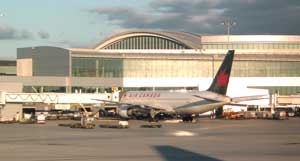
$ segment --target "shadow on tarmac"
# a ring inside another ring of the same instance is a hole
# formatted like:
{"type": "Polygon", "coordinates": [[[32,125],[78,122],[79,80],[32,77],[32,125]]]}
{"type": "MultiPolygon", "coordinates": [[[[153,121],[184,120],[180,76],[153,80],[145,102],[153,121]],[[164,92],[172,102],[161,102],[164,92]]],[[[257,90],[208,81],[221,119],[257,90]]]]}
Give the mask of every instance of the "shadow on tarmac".
{"type": "Polygon", "coordinates": [[[223,161],[221,160],[207,156],[200,154],[196,153],[186,150],[171,146],[163,145],[159,146],[153,146],[154,149],[159,152],[159,153],[163,158],[166,161],[223,161]]]}

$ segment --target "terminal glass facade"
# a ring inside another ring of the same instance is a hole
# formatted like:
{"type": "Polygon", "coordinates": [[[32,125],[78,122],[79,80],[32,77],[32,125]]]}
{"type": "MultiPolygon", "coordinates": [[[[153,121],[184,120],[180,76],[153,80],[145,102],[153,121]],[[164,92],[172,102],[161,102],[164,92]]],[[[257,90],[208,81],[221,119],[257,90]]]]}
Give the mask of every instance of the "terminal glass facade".
{"type": "Polygon", "coordinates": [[[210,61],[200,60],[166,60],[144,59],[126,59],[124,62],[124,77],[144,77],[149,78],[164,77],[209,77],[213,75],[212,71],[213,65],[210,61]]]}
{"type": "Polygon", "coordinates": [[[16,61],[4,61],[0,60],[0,75],[16,75],[16,61]]]}
{"type": "Polygon", "coordinates": [[[300,75],[300,62],[277,61],[234,61],[233,66],[232,75],[236,77],[299,77],[300,75]]]}
{"type": "Polygon", "coordinates": [[[16,67],[14,66],[0,66],[0,75],[16,75],[16,67]]]}
{"type": "MultiPolygon", "coordinates": [[[[72,76],[79,77],[104,77],[109,78],[113,77],[120,78],[122,77],[141,78],[175,77],[182,77],[186,78],[199,77],[213,77],[217,71],[221,63],[221,60],[180,60],[158,59],[131,59],[99,58],[72,58],[72,76]]],[[[286,61],[250,60],[236,60],[233,62],[232,73],[232,77],[300,77],[300,62],[286,61]]]]}
{"type": "Polygon", "coordinates": [[[202,44],[202,49],[256,49],[260,50],[265,49],[300,49],[300,42],[288,42],[290,43],[282,42],[283,43],[278,42],[274,43],[268,42],[262,42],[258,43],[252,42],[240,42],[238,43],[212,43],[202,44]]]}
{"type": "Polygon", "coordinates": [[[123,63],[122,59],[102,58],[73,58],[72,61],[72,76],[79,77],[105,77],[109,78],[114,77],[123,77],[123,63]]]}
{"type": "Polygon", "coordinates": [[[121,41],[114,42],[104,47],[104,49],[189,49],[188,47],[181,43],[168,39],[160,37],[148,36],[134,36],[136,37],[131,37],[120,40],[121,41]]]}

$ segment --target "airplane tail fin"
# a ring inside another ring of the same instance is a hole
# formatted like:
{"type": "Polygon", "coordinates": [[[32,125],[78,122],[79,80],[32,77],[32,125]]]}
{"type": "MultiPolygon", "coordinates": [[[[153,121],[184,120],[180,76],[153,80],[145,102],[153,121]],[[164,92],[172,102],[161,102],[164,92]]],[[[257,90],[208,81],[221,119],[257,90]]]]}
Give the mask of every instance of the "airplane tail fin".
{"type": "Polygon", "coordinates": [[[224,59],[223,62],[220,67],[216,75],[215,76],[211,85],[207,90],[208,91],[214,92],[219,94],[226,95],[227,89],[227,88],[229,81],[231,70],[233,60],[234,56],[234,50],[229,50],[224,59]]]}

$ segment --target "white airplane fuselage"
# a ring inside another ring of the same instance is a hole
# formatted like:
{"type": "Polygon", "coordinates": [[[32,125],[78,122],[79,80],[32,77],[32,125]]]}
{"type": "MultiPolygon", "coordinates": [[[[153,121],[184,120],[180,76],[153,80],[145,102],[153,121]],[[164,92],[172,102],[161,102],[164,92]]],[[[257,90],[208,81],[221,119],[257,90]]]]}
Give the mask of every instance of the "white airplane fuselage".
{"type": "Polygon", "coordinates": [[[169,113],[185,114],[202,113],[209,111],[226,104],[231,102],[229,97],[212,92],[208,91],[181,92],[156,91],[146,91],[144,92],[136,91],[133,92],[127,92],[122,95],[120,102],[122,104],[133,104],[137,105],[144,106],[169,113]]]}
{"type": "Polygon", "coordinates": [[[234,55],[234,50],[229,50],[224,59],[209,88],[205,91],[181,92],[157,91],[133,91],[124,93],[121,97],[119,111],[119,115],[127,118],[134,115],[149,114],[153,118],[155,115],[156,111],[166,112],[166,113],[189,114],[197,114],[206,112],[231,102],[231,98],[226,96],[227,89],[234,55]]]}

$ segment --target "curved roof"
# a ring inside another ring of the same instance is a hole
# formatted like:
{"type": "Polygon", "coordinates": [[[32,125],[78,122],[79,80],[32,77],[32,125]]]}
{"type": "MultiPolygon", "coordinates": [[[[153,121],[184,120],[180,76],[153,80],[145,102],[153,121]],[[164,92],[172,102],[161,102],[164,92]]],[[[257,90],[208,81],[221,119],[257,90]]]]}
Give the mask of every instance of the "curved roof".
{"type": "Polygon", "coordinates": [[[118,34],[112,36],[104,40],[95,47],[96,50],[98,50],[102,49],[108,45],[126,38],[140,36],[151,36],[158,37],[171,40],[182,44],[186,46],[191,49],[197,49],[201,48],[201,37],[195,34],[183,32],[167,31],[163,31],[143,30],[134,30],[136,31],[131,31],[125,32],[118,34]]]}

